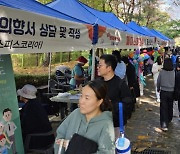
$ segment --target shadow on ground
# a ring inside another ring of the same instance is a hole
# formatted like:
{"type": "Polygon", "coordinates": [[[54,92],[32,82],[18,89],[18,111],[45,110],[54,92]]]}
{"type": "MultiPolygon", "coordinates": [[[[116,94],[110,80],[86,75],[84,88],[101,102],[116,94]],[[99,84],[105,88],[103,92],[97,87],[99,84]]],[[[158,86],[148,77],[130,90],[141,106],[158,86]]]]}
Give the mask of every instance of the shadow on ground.
{"type": "Polygon", "coordinates": [[[171,123],[170,124],[168,132],[165,132],[161,131],[160,126],[160,122],[159,108],[160,104],[156,102],[155,93],[155,89],[152,76],[150,76],[146,78],[146,84],[147,84],[144,88],[144,96],[140,96],[140,103],[136,106],[136,110],[132,115],[131,119],[129,120],[125,129],[125,134],[127,138],[131,141],[132,145],[132,151],[142,152],[146,149],[157,149],[166,151],[170,151],[173,154],[179,154],[180,152],[180,122],[178,121],[178,117],[174,117],[171,123]]]}

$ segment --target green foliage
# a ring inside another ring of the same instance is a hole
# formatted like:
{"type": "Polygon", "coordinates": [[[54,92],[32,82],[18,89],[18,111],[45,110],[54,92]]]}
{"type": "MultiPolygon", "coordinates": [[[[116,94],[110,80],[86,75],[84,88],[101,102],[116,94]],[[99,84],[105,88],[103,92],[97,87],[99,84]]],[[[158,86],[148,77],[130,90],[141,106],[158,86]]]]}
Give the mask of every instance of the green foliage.
{"type": "Polygon", "coordinates": [[[36,0],[43,4],[46,4],[53,1],[51,0],[36,0]]]}
{"type": "Polygon", "coordinates": [[[41,54],[37,54],[31,53],[33,54],[12,54],[11,56],[13,60],[13,65],[15,65],[21,67],[28,67],[26,66],[30,67],[37,66],[41,65],[40,61],[41,57],[39,55],[41,54]]]}
{"type": "Polygon", "coordinates": [[[107,11],[105,7],[105,4],[108,2],[105,0],[87,0],[89,1],[85,0],[80,0],[80,1],[89,6],[95,9],[102,11],[107,11]]]}
{"type": "MultiPolygon", "coordinates": [[[[45,60],[46,60],[45,55],[45,53],[40,53],[38,54],[13,54],[11,55],[13,64],[13,66],[21,67],[25,68],[27,67],[42,66],[45,60]]],[[[87,58],[88,58],[89,52],[87,51],[76,51],[72,52],[62,52],[52,53],[51,63],[54,64],[60,63],[67,62],[69,61],[69,53],[70,55],[70,61],[74,61],[80,56],[82,55],[87,58]]]]}
{"type": "Polygon", "coordinates": [[[164,34],[170,38],[173,38],[180,37],[180,20],[176,21],[175,20],[171,20],[169,21],[165,24],[160,27],[159,28],[160,31],[164,34]]]}
{"type": "MultiPolygon", "coordinates": [[[[48,75],[31,75],[19,74],[15,74],[15,77],[16,89],[22,88],[25,84],[31,84],[37,87],[40,86],[49,84],[48,83],[48,75]]],[[[53,78],[53,77],[54,76],[50,77],[53,78]]]]}

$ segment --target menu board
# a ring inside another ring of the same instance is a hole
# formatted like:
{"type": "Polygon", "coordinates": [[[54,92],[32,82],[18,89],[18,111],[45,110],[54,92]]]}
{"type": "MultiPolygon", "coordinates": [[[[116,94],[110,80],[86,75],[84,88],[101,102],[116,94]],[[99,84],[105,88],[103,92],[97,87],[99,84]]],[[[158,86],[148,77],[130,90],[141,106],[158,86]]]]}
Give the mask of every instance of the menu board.
{"type": "Polygon", "coordinates": [[[20,154],[24,154],[24,151],[22,138],[20,120],[19,115],[19,111],[17,98],[15,84],[14,76],[12,67],[11,56],[9,55],[0,55],[0,153],[12,154],[16,154],[16,153],[20,154]]]}

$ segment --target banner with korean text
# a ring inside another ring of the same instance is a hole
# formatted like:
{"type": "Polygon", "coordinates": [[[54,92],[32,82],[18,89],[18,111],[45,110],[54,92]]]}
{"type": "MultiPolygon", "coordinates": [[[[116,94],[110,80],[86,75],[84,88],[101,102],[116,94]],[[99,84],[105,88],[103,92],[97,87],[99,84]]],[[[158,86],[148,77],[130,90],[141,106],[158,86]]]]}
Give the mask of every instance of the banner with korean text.
{"type": "Polygon", "coordinates": [[[99,26],[98,42],[96,45],[96,47],[103,48],[109,48],[116,49],[114,48],[121,49],[133,49],[142,48],[153,47],[154,43],[155,45],[154,37],[149,37],[141,35],[133,34],[115,29],[108,28],[101,26],[99,26]]]}
{"type": "Polygon", "coordinates": [[[65,51],[84,50],[88,50],[92,48],[92,38],[88,37],[93,34],[89,33],[92,32],[93,26],[65,20],[57,18],[47,16],[33,13],[7,7],[3,6],[0,6],[0,54],[23,53],[33,53],[54,52],[65,51]]]}
{"type": "Polygon", "coordinates": [[[22,140],[21,129],[19,114],[19,111],[17,98],[15,84],[14,77],[10,55],[0,55],[0,153],[4,154],[5,153],[16,154],[14,153],[23,154],[24,152],[23,144],[22,140]]]}

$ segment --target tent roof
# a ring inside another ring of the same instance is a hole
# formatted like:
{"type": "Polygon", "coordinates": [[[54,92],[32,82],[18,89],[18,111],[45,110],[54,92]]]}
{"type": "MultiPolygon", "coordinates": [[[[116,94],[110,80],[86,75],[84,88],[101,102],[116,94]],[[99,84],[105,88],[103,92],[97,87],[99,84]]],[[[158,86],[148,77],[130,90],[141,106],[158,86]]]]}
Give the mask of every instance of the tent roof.
{"type": "Polygon", "coordinates": [[[15,1],[9,0],[0,0],[0,5],[12,8],[19,9],[24,11],[33,12],[31,13],[36,13],[40,14],[54,17],[62,19],[76,22],[85,23],[85,21],[80,20],[67,15],[63,13],[59,12],[44,5],[40,3],[33,0],[13,0],[15,1]]]}
{"type": "Polygon", "coordinates": [[[168,41],[171,40],[160,32],[156,30],[153,29],[151,30],[150,31],[159,37],[164,40],[168,41]]]}
{"type": "Polygon", "coordinates": [[[105,12],[97,10],[86,5],[80,2],[79,2],[82,6],[94,15],[102,20],[106,23],[113,26],[114,27],[123,31],[126,31],[130,33],[138,34],[140,34],[131,29],[119,19],[117,17],[114,13],[109,12],[105,12]]]}
{"type": "Polygon", "coordinates": [[[129,32],[130,33],[139,34],[128,27],[121,21],[112,13],[104,12],[96,10],[82,3],[77,0],[55,0],[55,1],[48,4],[47,6],[48,6],[54,9],[62,12],[76,18],[78,17],[79,19],[84,21],[87,22],[91,22],[91,24],[95,24],[96,23],[106,27],[115,28],[120,30],[129,32]]]}
{"type": "Polygon", "coordinates": [[[95,16],[90,12],[85,9],[77,0],[57,0],[52,2],[48,4],[47,5],[47,6],[56,10],[64,13],[72,17],[77,18],[85,22],[87,22],[94,25],[95,24],[99,24],[103,26],[110,27],[112,28],[112,26],[107,24],[108,23],[103,22],[102,20],[95,16]]]}
{"type": "Polygon", "coordinates": [[[158,36],[151,32],[151,31],[148,27],[144,26],[141,27],[144,29],[150,34],[155,37],[159,37],[158,36]]]}
{"type": "Polygon", "coordinates": [[[154,37],[155,36],[151,34],[153,33],[150,33],[137,24],[133,21],[130,22],[126,25],[135,31],[143,35],[150,36],[150,37],[154,37]]]}

